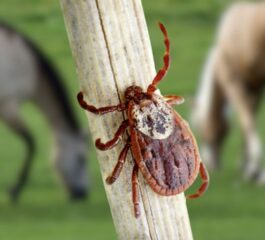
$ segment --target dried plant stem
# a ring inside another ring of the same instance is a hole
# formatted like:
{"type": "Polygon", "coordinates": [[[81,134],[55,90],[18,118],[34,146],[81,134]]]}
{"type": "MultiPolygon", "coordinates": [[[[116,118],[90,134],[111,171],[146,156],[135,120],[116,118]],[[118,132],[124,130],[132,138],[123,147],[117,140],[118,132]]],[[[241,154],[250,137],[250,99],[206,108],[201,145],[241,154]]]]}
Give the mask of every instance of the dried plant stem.
{"type": "MultiPolygon", "coordinates": [[[[155,70],[149,37],[143,11],[140,0],[61,0],[67,30],[80,81],[82,91],[84,92],[86,101],[99,107],[118,104],[124,100],[123,91],[129,86],[135,84],[146,89],[155,75],[155,70]]],[[[129,153],[122,172],[118,180],[112,185],[106,185],[105,180],[112,170],[124,145],[127,135],[125,134],[123,142],[113,149],[108,151],[97,151],[98,158],[105,187],[117,234],[119,239],[133,239],[188,240],[192,239],[192,235],[184,195],[180,194],[173,197],[163,197],[154,193],[144,180],[140,172],[139,177],[141,218],[136,219],[133,213],[131,179],[133,161],[129,153]]],[[[126,116],[118,112],[100,116],[96,116],[90,113],[87,114],[93,139],[101,137],[104,142],[111,139],[117,129],[126,116]]],[[[163,40],[161,35],[161,45],[163,40]]]]}

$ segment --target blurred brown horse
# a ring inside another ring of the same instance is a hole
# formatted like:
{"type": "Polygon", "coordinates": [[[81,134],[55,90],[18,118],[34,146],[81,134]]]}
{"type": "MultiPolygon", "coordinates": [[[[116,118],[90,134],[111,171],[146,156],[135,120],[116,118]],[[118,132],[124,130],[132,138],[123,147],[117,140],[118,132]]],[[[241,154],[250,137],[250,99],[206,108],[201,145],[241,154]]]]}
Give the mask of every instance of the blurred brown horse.
{"type": "Polygon", "coordinates": [[[265,82],[265,3],[236,3],[225,12],[221,21],[214,46],[211,50],[206,63],[196,101],[196,108],[193,112],[193,120],[200,132],[202,137],[202,156],[209,168],[214,169],[220,165],[220,151],[222,143],[228,132],[228,117],[226,109],[227,105],[231,105],[238,116],[239,123],[244,137],[244,145],[242,149],[244,161],[244,174],[247,179],[254,179],[259,182],[265,183],[265,174],[261,167],[262,153],[262,146],[259,134],[256,128],[255,118],[255,114],[258,109],[261,99],[265,82]]]}
{"type": "Polygon", "coordinates": [[[88,182],[85,165],[87,142],[74,114],[61,78],[53,66],[39,49],[27,38],[4,23],[0,23],[0,119],[10,127],[25,143],[27,152],[19,175],[16,183],[11,191],[11,196],[13,200],[17,199],[27,180],[34,155],[35,149],[35,142],[30,131],[24,122],[20,115],[20,107],[24,102],[29,101],[33,102],[41,110],[48,121],[55,139],[57,153],[54,161],[54,165],[66,188],[72,198],[81,198],[85,197],[88,189],[88,182]]]}

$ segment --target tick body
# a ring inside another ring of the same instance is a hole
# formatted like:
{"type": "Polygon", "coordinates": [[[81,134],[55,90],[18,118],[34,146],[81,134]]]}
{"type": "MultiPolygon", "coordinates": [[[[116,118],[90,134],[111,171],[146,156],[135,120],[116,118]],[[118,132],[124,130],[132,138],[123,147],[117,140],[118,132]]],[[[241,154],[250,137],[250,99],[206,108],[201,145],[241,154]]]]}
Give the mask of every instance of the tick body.
{"type": "Polygon", "coordinates": [[[169,67],[170,57],[169,52],[170,44],[165,27],[159,22],[159,26],[164,35],[166,49],[164,57],[164,66],[160,69],[150,85],[148,87],[146,92],[138,86],[131,86],[126,89],[124,96],[125,102],[115,106],[108,106],[100,108],[87,104],[84,100],[82,91],[78,95],[78,101],[82,108],[95,114],[100,115],[115,111],[125,111],[128,119],[124,120],[111,140],[106,143],[102,143],[100,139],[96,139],[96,147],[101,150],[107,150],[112,148],[117,144],[128,127],[129,133],[129,137],[124,147],[119,156],[118,161],[111,175],[105,180],[109,184],[114,183],[119,176],[127,156],[128,151],[131,150],[135,163],[132,172],[132,199],[134,206],[134,213],[136,217],[140,216],[138,182],[137,177],[140,170],[148,184],[157,194],[165,196],[175,195],[184,191],[194,182],[199,172],[202,180],[202,185],[195,194],[187,196],[187,198],[194,198],[198,197],[204,193],[208,186],[209,178],[206,168],[200,159],[197,145],[192,133],[187,123],[171,106],[181,104],[184,100],[182,97],[173,95],[161,96],[155,93],[157,84],[163,79],[169,67]]]}

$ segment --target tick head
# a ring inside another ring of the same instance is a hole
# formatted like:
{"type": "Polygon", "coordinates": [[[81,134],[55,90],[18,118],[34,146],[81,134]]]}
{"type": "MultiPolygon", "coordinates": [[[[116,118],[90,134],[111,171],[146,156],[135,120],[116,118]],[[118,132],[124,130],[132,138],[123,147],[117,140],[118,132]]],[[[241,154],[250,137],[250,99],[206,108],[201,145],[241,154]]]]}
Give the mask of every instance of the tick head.
{"type": "Polygon", "coordinates": [[[143,97],[143,91],[141,87],[137,86],[131,86],[127,88],[125,92],[125,99],[128,100],[132,100],[136,102],[139,102],[143,97]]]}

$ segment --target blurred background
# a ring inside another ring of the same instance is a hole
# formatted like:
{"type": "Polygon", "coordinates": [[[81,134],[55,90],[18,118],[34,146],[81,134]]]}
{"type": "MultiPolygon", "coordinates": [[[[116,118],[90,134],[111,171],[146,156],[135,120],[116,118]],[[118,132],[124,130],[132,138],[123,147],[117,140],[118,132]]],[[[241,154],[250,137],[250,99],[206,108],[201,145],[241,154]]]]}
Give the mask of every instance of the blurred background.
{"type": "MultiPolygon", "coordinates": [[[[51,165],[52,135],[48,123],[41,112],[34,103],[30,102],[23,105],[20,111],[35,139],[37,148],[28,184],[24,190],[18,203],[13,204],[10,200],[7,190],[15,181],[25,154],[25,146],[23,141],[19,138],[4,124],[0,123],[0,239],[15,240],[15,239],[26,240],[92,239],[96,240],[115,239],[115,233],[105,195],[94,149],[91,143],[89,148],[87,169],[91,176],[91,191],[87,200],[75,202],[70,201],[63,188],[59,185],[51,165]]],[[[166,80],[161,82],[160,87],[162,93],[181,95],[186,98],[187,102],[176,109],[186,119],[190,119],[193,99],[197,90],[203,66],[210,47],[213,43],[219,19],[222,13],[233,1],[204,0],[200,1],[192,0],[177,0],[152,1],[142,0],[143,4],[157,68],[162,65],[162,59],[164,48],[162,36],[157,26],[157,21],[163,22],[168,30],[171,43],[172,64],[166,80]]],[[[265,193],[264,187],[243,180],[240,165],[240,161],[242,140],[241,131],[235,116],[232,116],[231,131],[226,140],[221,154],[222,170],[211,173],[210,188],[202,198],[187,202],[194,236],[195,240],[228,239],[262,239],[265,235],[265,207],[264,203],[265,193]]],[[[0,19],[6,22],[24,34],[36,44],[51,61],[62,77],[64,85],[68,91],[74,112],[83,128],[87,125],[84,112],[77,106],[76,95],[79,89],[76,73],[68,42],[59,1],[45,0],[2,0],[0,4],[0,19]]],[[[264,125],[265,115],[265,110],[263,106],[257,116],[257,123],[261,137],[264,141],[265,131],[264,125]]],[[[194,190],[200,183],[196,183],[190,191],[194,190]]]]}

